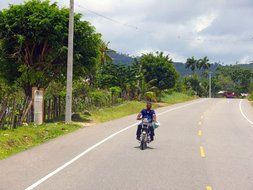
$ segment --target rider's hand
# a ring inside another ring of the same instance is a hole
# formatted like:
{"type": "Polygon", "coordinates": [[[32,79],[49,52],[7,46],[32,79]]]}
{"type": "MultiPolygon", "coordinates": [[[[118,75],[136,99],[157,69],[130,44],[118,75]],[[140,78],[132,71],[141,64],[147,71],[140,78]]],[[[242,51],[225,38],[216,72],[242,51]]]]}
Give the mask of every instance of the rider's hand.
{"type": "Polygon", "coordinates": [[[141,114],[140,112],[137,116],[137,120],[141,120],[142,115],[141,114]]]}

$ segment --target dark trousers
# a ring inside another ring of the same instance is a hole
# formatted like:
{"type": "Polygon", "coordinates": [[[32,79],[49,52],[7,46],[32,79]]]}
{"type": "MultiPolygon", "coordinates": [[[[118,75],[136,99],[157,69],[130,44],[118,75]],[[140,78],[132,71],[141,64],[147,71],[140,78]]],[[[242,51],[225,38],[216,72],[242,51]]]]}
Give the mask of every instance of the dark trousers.
{"type": "MultiPolygon", "coordinates": [[[[142,124],[138,125],[136,135],[138,137],[140,137],[141,133],[142,125],[140,125],[142,124]]],[[[150,132],[150,136],[152,140],[154,136],[155,136],[154,129],[153,127],[152,127],[149,128],[150,132]]]]}

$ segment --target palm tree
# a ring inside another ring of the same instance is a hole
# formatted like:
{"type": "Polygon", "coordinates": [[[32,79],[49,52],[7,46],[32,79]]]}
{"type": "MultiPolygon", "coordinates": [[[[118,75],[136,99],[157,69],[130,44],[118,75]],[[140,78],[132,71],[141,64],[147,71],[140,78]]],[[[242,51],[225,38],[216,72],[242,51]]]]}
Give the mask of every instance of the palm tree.
{"type": "Polygon", "coordinates": [[[192,57],[187,59],[185,67],[187,69],[188,69],[190,68],[192,71],[194,75],[195,73],[196,68],[198,68],[198,59],[197,61],[193,55],[192,57]]]}
{"type": "Polygon", "coordinates": [[[211,64],[209,63],[209,59],[205,56],[205,57],[199,60],[198,63],[198,69],[201,70],[202,70],[202,76],[207,76],[208,74],[209,68],[210,70],[211,64]]]}
{"type": "Polygon", "coordinates": [[[210,62],[209,64],[209,60],[206,55],[204,58],[199,60],[200,69],[203,69],[205,72],[205,70],[209,70],[209,69],[211,66],[210,62]]]}
{"type": "Polygon", "coordinates": [[[115,51],[108,48],[110,42],[102,42],[100,46],[101,58],[101,64],[103,65],[107,63],[108,62],[112,62],[113,60],[108,53],[111,52],[115,53],[115,51]]]}

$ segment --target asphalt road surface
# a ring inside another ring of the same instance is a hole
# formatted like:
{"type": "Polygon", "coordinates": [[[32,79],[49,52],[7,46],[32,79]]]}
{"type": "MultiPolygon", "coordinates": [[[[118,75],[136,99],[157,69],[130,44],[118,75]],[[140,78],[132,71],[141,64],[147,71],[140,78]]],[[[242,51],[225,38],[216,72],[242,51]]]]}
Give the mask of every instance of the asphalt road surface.
{"type": "Polygon", "coordinates": [[[112,121],[92,127],[83,128],[71,134],[56,139],[42,145],[0,161],[0,190],[32,189],[49,190],[68,190],[72,189],[85,190],[210,190],[253,190],[253,108],[247,100],[231,99],[199,99],[194,101],[175,105],[157,110],[159,120],[162,125],[156,131],[155,141],[149,145],[148,149],[141,151],[135,138],[135,115],[112,121]]]}

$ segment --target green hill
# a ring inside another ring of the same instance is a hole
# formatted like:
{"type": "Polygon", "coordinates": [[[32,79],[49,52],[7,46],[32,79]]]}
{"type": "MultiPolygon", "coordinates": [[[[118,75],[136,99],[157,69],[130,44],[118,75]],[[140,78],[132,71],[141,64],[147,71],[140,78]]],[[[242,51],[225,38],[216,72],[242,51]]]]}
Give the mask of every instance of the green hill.
{"type": "MultiPolygon", "coordinates": [[[[113,60],[114,63],[117,64],[124,64],[129,65],[134,61],[134,57],[130,56],[130,55],[114,52],[110,52],[109,55],[113,60]]],[[[173,63],[175,67],[175,68],[180,75],[182,76],[191,75],[192,73],[193,72],[189,69],[186,69],[185,66],[185,64],[181,62],[175,62],[173,63]]],[[[240,67],[253,70],[253,63],[249,64],[238,64],[240,67]]],[[[214,63],[215,64],[211,64],[211,71],[214,72],[218,66],[222,66],[220,64],[214,63]]],[[[196,71],[197,74],[199,74],[202,72],[200,71],[196,71]]],[[[137,58],[138,60],[138,57],[137,58]]]]}

